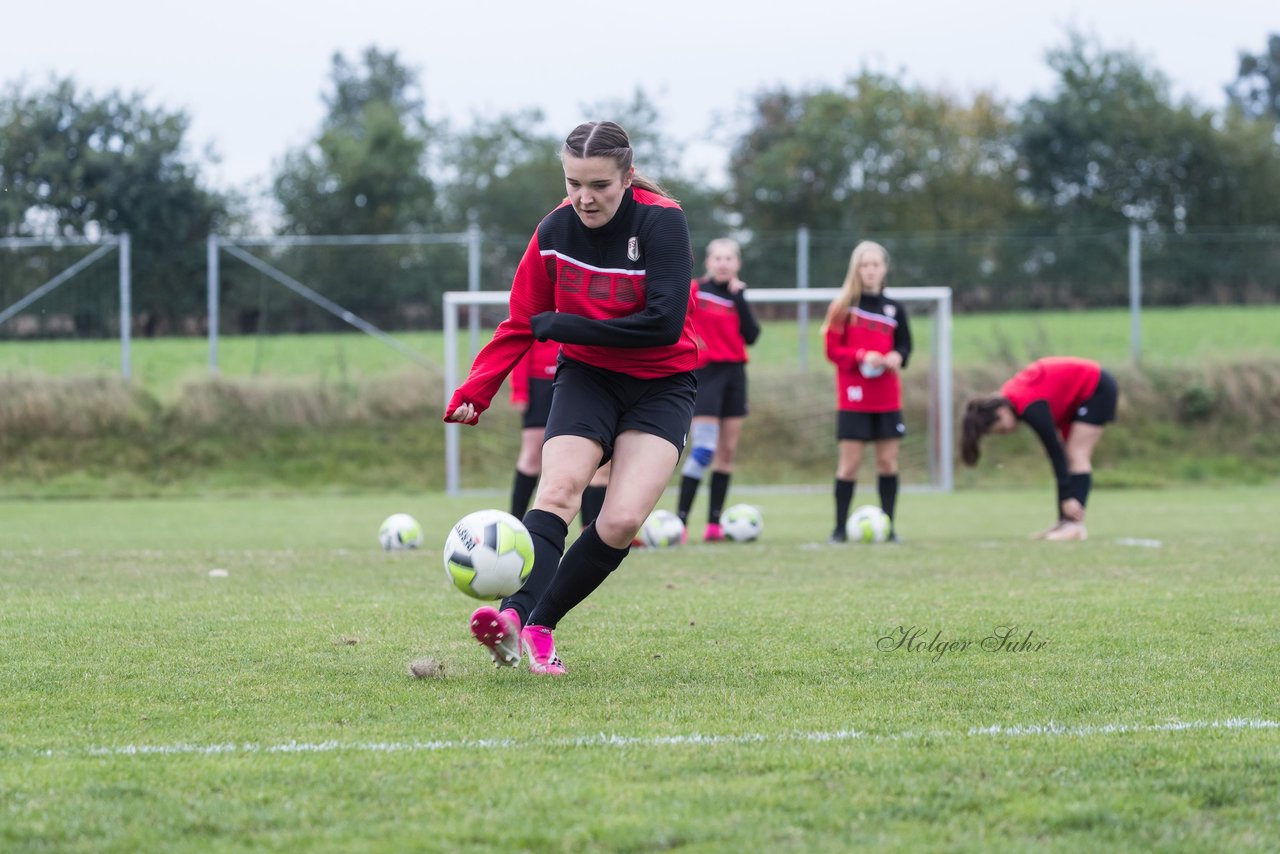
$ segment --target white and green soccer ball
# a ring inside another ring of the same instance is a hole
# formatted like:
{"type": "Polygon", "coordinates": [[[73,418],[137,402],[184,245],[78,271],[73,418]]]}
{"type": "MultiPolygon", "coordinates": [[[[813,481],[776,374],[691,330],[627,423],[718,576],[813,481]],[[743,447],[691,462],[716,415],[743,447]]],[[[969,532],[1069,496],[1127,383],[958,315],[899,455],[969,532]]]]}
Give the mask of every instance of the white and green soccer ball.
{"type": "Polygon", "coordinates": [[[633,541],[633,545],[645,548],[658,549],[674,547],[680,545],[686,528],[676,513],[663,509],[655,509],[643,524],[633,541]]]}
{"type": "Polygon", "coordinates": [[[379,542],[385,551],[395,551],[418,548],[421,544],[423,539],[422,527],[411,515],[404,513],[396,513],[386,518],[382,523],[379,529],[378,536],[379,542]]]}
{"type": "Polygon", "coordinates": [[[529,532],[519,519],[501,510],[490,509],[473,512],[463,517],[452,527],[446,539],[443,551],[444,567],[451,582],[462,592],[476,599],[493,600],[512,595],[521,588],[532,570],[534,561],[533,543],[529,532]]]}
{"type": "Polygon", "coordinates": [[[892,531],[892,526],[890,518],[880,507],[873,505],[864,505],[855,509],[848,518],[846,524],[846,533],[849,541],[864,543],[882,543],[887,541],[892,531]]]}
{"type": "Polygon", "coordinates": [[[761,511],[756,506],[745,504],[736,504],[723,511],[720,520],[721,529],[726,538],[735,542],[747,542],[755,540],[761,535],[763,528],[763,519],[761,511]]]}

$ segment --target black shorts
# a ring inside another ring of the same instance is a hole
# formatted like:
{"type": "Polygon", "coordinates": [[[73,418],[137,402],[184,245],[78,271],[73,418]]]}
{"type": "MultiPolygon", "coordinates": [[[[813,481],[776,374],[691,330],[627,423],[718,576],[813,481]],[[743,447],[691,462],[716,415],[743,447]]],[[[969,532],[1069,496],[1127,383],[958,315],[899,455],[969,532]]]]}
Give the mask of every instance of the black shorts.
{"type": "Polygon", "coordinates": [[[862,412],[839,410],[837,421],[837,439],[841,441],[849,440],[866,442],[893,439],[901,439],[905,434],[905,425],[903,421],[901,410],[882,412],[862,412]]]}
{"type": "Polygon", "coordinates": [[[680,453],[684,447],[694,408],[697,386],[693,372],[684,372],[653,379],[642,379],[590,365],[561,356],[554,383],[554,393],[545,435],[547,439],[560,435],[580,436],[598,441],[604,449],[601,465],[611,459],[616,436],[627,430],[634,430],[668,439],[680,453]]]}
{"type": "Polygon", "coordinates": [[[1096,390],[1088,399],[1084,401],[1073,416],[1072,420],[1099,426],[1112,422],[1116,419],[1118,387],[1114,378],[1108,371],[1102,369],[1096,390]]]}
{"type": "Polygon", "coordinates": [[[742,417],[748,414],[746,365],[740,362],[712,362],[695,371],[697,382],[697,393],[694,416],[713,416],[719,418],[742,417]]]}
{"type": "Polygon", "coordinates": [[[538,428],[546,426],[550,412],[553,393],[553,380],[547,379],[529,379],[528,384],[528,402],[522,416],[522,428],[538,428]]]}

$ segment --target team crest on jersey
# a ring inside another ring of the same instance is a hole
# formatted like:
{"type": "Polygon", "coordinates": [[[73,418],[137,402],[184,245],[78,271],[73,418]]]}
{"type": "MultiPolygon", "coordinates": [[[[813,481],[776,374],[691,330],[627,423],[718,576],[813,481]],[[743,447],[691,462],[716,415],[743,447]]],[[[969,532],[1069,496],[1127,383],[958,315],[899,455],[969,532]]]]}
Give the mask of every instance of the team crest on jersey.
{"type": "Polygon", "coordinates": [[[627,258],[633,262],[638,261],[640,257],[640,252],[638,243],[638,239],[635,235],[629,238],[627,246],[627,258]]]}
{"type": "Polygon", "coordinates": [[[893,305],[884,305],[884,314],[889,317],[893,318],[896,317],[896,307],[893,305]]]}

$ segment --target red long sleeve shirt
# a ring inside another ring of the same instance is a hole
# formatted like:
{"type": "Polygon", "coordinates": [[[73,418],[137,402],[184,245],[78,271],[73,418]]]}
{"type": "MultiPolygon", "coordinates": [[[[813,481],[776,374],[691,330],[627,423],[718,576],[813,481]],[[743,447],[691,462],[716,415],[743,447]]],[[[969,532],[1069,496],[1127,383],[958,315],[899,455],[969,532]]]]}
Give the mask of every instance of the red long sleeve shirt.
{"type": "Polygon", "coordinates": [[[1047,402],[1054,425],[1065,441],[1069,436],[1073,417],[1080,405],[1096,392],[1102,369],[1097,362],[1075,357],[1046,357],[1033,362],[1021,370],[1001,387],[1001,395],[1009,401],[1016,415],[1023,417],[1028,406],[1040,400],[1047,402]]]}
{"type": "Polygon", "coordinates": [[[826,354],[837,370],[836,385],[837,409],[845,411],[868,412],[891,412],[902,408],[899,371],[886,370],[875,376],[866,376],[860,368],[868,351],[886,354],[894,349],[900,353],[905,368],[910,356],[912,344],[906,312],[900,303],[880,294],[862,294],[858,306],[851,307],[844,324],[831,324],[826,335],[826,354]]]}
{"type": "Polygon", "coordinates": [[[625,191],[618,210],[608,224],[595,229],[586,228],[567,200],[542,219],[515,273],[509,303],[509,317],[497,326],[493,339],[478,353],[468,377],[453,394],[445,417],[463,403],[473,404],[478,414],[487,409],[503,381],[537,338],[557,341],[565,357],[644,380],[696,369],[698,353],[689,313],[692,249],[685,215],[674,200],[634,187],[625,191]]]}

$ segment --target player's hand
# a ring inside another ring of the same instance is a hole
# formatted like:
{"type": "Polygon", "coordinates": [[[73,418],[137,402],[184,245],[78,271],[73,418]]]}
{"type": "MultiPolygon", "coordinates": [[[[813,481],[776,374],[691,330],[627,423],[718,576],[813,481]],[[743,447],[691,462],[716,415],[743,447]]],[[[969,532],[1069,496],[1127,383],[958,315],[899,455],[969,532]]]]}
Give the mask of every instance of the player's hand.
{"type": "Polygon", "coordinates": [[[446,412],[445,420],[449,422],[465,423],[474,423],[478,418],[478,413],[473,405],[469,403],[463,403],[455,408],[452,412],[446,412]]]}
{"type": "Polygon", "coordinates": [[[728,288],[730,293],[733,294],[739,293],[747,288],[747,284],[735,276],[728,282],[728,288]]]}
{"type": "Polygon", "coordinates": [[[873,351],[867,350],[864,355],[862,364],[871,369],[877,369],[886,367],[885,355],[877,351],[873,351]]]}
{"type": "Polygon", "coordinates": [[[549,334],[556,312],[554,311],[547,311],[533,315],[530,319],[530,324],[531,332],[538,341],[545,341],[549,340],[549,334]]]}
{"type": "Polygon", "coordinates": [[[898,371],[902,365],[902,355],[896,351],[891,351],[884,355],[883,360],[884,367],[889,370],[898,371]]]}
{"type": "Polygon", "coordinates": [[[1074,498],[1069,498],[1062,501],[1060,505],[1060,509],[1062,517],[1073,522],[1083,522],[1085,514],[1084,508],[1080,501],[1074,498]]]}

